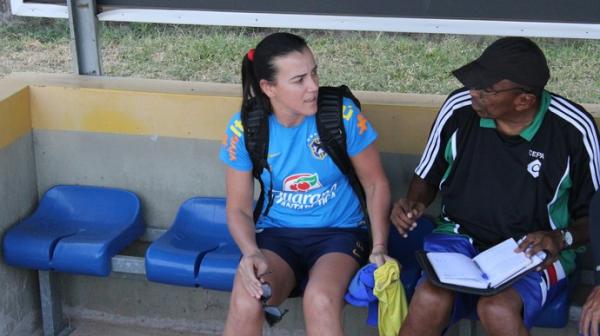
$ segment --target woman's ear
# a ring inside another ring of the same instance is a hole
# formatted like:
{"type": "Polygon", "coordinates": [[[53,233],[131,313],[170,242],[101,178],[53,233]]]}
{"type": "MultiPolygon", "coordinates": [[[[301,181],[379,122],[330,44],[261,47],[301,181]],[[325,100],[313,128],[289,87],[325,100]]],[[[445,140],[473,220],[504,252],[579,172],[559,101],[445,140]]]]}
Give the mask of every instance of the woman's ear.
{"type": "Polygon", "coordinates": [[[261,79],[259,82],[259,85],[262,91],[267,97],[272,98],[275,96],[275,86],[270,82],[265,79],[261,79]]]}

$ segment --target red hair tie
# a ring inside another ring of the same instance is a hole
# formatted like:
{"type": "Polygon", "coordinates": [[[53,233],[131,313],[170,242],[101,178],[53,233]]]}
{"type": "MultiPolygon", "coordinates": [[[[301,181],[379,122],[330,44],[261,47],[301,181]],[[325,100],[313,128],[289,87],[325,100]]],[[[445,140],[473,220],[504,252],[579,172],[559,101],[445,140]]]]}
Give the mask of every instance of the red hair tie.
{"type": "Polygon", "coordinates": [[[247,56],[250,61],[252,62],[254,61],[254,57],[255,49],[253,48],[251,49],[249,49],[248,53],[247,51],[247,56]]]}

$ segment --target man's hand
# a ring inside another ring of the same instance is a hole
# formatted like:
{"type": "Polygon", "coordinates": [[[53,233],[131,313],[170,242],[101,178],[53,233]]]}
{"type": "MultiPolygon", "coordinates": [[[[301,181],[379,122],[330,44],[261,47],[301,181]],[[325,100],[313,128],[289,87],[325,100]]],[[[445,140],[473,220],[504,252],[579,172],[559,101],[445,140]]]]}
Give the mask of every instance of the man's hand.
{"type": "Polygon", "coordinates": [[[585,336],[599,336],[600,314],[600,284],[594,288],[594,289],[583,306],[579,328],[581,334],[585,336]]]}
{"type": "Polygon", "coordinates": [[[387,249],[384,245],[380,244],[377,244],[373,246],[371,253],[369,257],[369,262],[371,263],[375,263],[378,267],[383,265],[384,263],[392,258],[387,255],[387,249]]]}
{"type": "Polygon", "coordinates": [[[425,209],[425,205],[419,202],[404,198],[403,198],[394,203],[390,218],[392,222],[396,227],[400,234],[405,238],[407,237],[409,231],[413,230],[417,224],[416,220],[422,215],[425,209]]]}
{"type": "Polygon", "coordinates": [[[261,277],[268,273],[268,265],[266,259],[261,251],[258,249],[255,253],[247,255],[243,255],[240,261],[240,273],[244,286],[250,295],[258,299],[262,296],[262,292],[261,283],[265,280],[261,277]]]}
{"type": "Polygon", "coordinates": [[[540,270],[547,267],[556,261],[558,258],[563,245],[562,235],[561,235],[560,231],[539,231],[527,234],[525,238],[521,242],[515,252],[525,252],[527,256],[531,257],[541,251],[547,252],[547,256],[543,264],[537,269],[540,270]]]}

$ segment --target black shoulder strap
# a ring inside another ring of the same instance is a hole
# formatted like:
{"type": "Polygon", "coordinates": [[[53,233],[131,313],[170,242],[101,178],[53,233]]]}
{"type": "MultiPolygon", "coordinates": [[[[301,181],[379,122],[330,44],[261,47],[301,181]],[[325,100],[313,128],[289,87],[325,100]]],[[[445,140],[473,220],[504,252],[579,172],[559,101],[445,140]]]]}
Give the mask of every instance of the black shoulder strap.
{"type": "Polygon", "coordinates": [[[347,152],[345,128],[343,122],[343,98],[347,97],[353,100],[356,106],[360,109],[360,103],[347,86],[343,85],[339,87],[320,87],[318,98],[318,111],[316,117],[316,122],[322,148],[324,149],[348,180],[359,200],[366,219],[368,221],[366,198],[364,190],[360,182],[347,152]]]}
{"type": "MultiPolygon", "coordinates": [[[[249,105],[251,107],[247,113],[242,113],[241,119],[244,130],[244,138],[246,147],[253,165],[253,177],[259,181],[261,190],[259,198],[255,206],[253,214],[255,224],[262,211],[265,194],[264,184],[260,176],[263,170],[266,169],[270,172],[267,160],[268,153],[269,139],[268,112],[253,98],[249,105]]],[[[272,181],[268,193],[269,200],[266,211],[267,213],[272,204],[273,199],[272,194],[272,181]]]]}

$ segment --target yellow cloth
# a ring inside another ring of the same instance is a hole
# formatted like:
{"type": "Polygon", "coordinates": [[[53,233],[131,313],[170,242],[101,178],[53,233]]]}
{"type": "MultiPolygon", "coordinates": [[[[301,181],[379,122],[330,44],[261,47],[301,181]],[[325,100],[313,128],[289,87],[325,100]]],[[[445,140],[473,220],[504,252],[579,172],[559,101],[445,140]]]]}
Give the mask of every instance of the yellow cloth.
{"type": "Polygon", "coordinates": [[[379,335],[384,336],[397,336],[402,323],[405,319],[408,311],[407,302],[404,288],[400,280],[400,268],[398,264],[395,260],[389,260],[383,265],[377,268],[374,273],[375,285],[372,293],[379,299],[378,310],[378,323],[379,335]]]}

